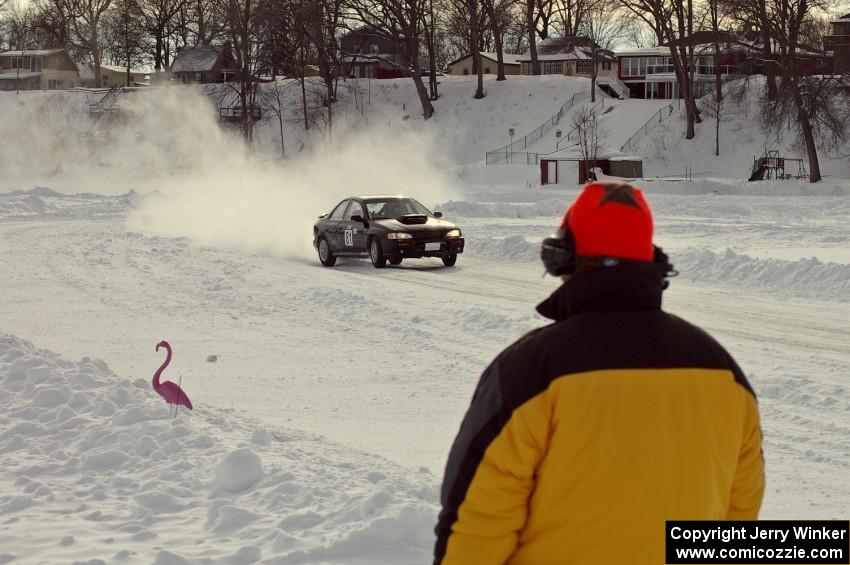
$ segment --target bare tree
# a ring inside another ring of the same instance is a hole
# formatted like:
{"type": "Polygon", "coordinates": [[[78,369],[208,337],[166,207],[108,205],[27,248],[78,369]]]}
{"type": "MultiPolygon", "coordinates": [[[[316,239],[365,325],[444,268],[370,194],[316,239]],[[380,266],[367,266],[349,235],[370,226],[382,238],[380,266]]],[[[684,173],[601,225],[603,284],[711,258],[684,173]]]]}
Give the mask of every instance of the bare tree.
{"type": "Polygon", "coordinates": [[[769,124],[783,121],[780,116],[795,115],[795,129],[800,143],[807,153],[810,183],[822,180],[817,148],[834,146],[846,136],[845,121],[834,104],[837,94],[837,81],[831,76],[809,75],[803,67],[804,57],[812,48],[803,44],[807,28],[817,27],[813,22],[814,14],[828,8],[827,0],[739,0],[735,6],[740,11],[756,15],[762,14],[767,36],[775,43],[776,48],[773,53],[780,80],[772,99],[768,91],[768,103],[764,105],[765,122],[769,124]]]}
{"type": "Polygon", "coordinates": [[[477,81],[476,91],[474,97],[476,99],[480,99],[485,97],[483,85],[483,77],[484,71],[481,58],[480,42],[479,0],[466,0],[468,8],[471,27],[471,34],[473,49],[472,54],[474,65],[476,69],[477,81]]]}
{"type": "Polygon", "coordinates": [[[294,83],[277,80],[273,81],[262,88],[261,99],[263,103],[263,107],[269,110],[278,121],[280,138],[281,158],[286,158],[285,141],[284,133],[286,89],[294,83]]]}
{"type": "Polygon", "coordinates": [[[17,50],[21,52],[21,56],[16,62],[14,66],[16,70],[16,94],[20,92],[20,76],[24,59],[25,50],[29,47],[30,37],[33,31],[34,11],[28,6],[23,4],[20,0],[16,0],[11,6],[9,10],[9,21],[11,25],[10,33],[16,45],[17,50]]]}
{"type": "Polygon", "coordinates": [[[169,32],[176,17],[186,4],[187,0],[136,0],[143,15],[145,28],[153,40],[153,59],[155,72],[159,72],[169,66],[168,55],[168,44],[169,32]]]}
{"type": "Polygon", "coordinates": [[[592,63],[591,80],[591,101],[596,102],[596,85],[599,67],[604,61],[614,61],[614,56],[612,50],[617,42],[621,40],[625,26],[625,20],[617,13],[618,7],[616,0],[598,0],[586,8],[580,23],[579,29],[584,41],[582,49],[590,58],[592,63]]]}
{"type": "Polygon", "coordinates": [[[530,56],[531,74],[536,75],[541,75],[541,70],[537,51],[536,40],[537,42],[536,24],[537,4],[536,0],[525,0],[525,23],[530,56]]]}
{"type": "Polygon", "coordinates": [[[555,21],[559,32],[562,37],[573,37],[578,36],[581,32],[584,15],[588,9],[591,9],[596,0],[557,0],[554,5],[555,17],[555,21]]]}
{"type": "Polygon", "coordinates": [[[399,45],[409,64],[405,70],[413,81],[422,107],[424,120],[428,120],[435,113],[427,91],[422,80],[420,66],[420,49],[423,30],[422,25],[422,14],[429,9],[427,0],[352,0],[352,8],[357,15],[357,18],[375,33],[389,39],[399,45]]]}
{"type": "Polygon", "coordinates": [[[511,12],[516,0],[481,0],[481,4],[487,16],[488,22],[493,36],[497,60],[497,81],[501,81],[506,80],[504,62],[504,41],[506,30],[511,18],[511,12]]]}
{"type": "Polygon", "coordinates": [[[96,88],[102,86],[101,65],[102,56],[101,35],[104,17],[113,0],[50,0],[51,4],[50,8],[60,12],[63,18],[68,24],[70,31],[70,37],[75,46],[89,54],[93,64],[96,88]]]}
{"type": "Polygon", "coordinates": [[[325,86],[325,94],[324,99],[327,111],[327,133],[333,133],[333,110],[336,99],[336,81],[341,69],[337,36],[342,27],[343,6],[341,0],[313,0],[309,2],[296,3],[304,31],[315,52],[317,65],[325,86]]]}
{"type": "Polygon", "coordinates": [[[255,123],[254,117],[254,110],[257,106],[258,96],[258,68],[261,62],[259,55],[259,42],[261,21],[259,6],[259,0],[227,0],[227,31],[231,39],[239,71],[238,87],[231,86],[237,94],[242,118],[241,126],[244,139],[250,145],[253,141],[253,135],[255,123]]]}
{"type": "Polygon", "coordinates": [[[60,47],[69,48],[73,52],[78,51],[77,46],[71,41],[71,30],[70,13],[54,0],[33,0],[31,4],[35,13],[34,25],[40,29],[45,36],[45,47],[60,47]]]}
{"type": "Polygon", "coordinates": [[[661,43],[670,45],[670,52],[680,94],[684,101],[686,121],[686,139],[692,139],[695,135],[695,124],[700,120],[695,101],[693,83],[694,64],[693,43],[694,15],[693,0],[620,0],[621,4],[634,15],[652,25],[658,25],[665,41],[661,43]]]}
{"type": "Polygon", "coordinates": [[[104,38],[107,46],[105,50],[110,57],[112,63],[126,67],[125,85],[132,86],[131,67],[145,61],[144,54],[147,38],[144,31],[141,12],[135,0],[114,0],[114,4],[105,18],[104,25],[104,38]]]}
{"type": "Polygon", "coordinates": [[[596,166],[596,163],[601,141],[605,134],[601,127],[595,110],[591,106],[586,106],[574,113],[571,124],[575,133],[582,160],[585,164],[586,178],[581,182],[586,182],[594,180],[593,170],[596,166]]]}

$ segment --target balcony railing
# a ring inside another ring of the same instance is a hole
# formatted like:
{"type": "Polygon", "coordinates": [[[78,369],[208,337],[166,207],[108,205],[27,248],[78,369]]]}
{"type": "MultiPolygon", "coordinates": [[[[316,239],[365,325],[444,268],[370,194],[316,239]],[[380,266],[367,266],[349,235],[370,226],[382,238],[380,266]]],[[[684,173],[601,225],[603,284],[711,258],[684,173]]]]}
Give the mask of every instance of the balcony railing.
{"type": "Polygon", "coordinates": [[[840,47],[846,47],[850,46],[850,35],[833,35],[829,36],[824,36],[824,49],[830,51],[840,47]]]}
{"type": "Polygon", "coordinates": [[[251,106],[245,107],[245,113],[240,105],[235,107],[220,107],[220,121],[232,123],[242,123],[248,121],[257,121],[261,119],[261,108],[257,106],[251,106]]]}
{"type": "MultiPolygon", "coordinates": [[[[675,74],[675,67],[670,63],[665,65],[647,65],[646,70],[646,76],[657,74],[675,74]]],[[[716,67],[712,65],[697,65],[694,69],[696,75],[703,75],[714,76],[716,71],[716,67]]],[[[743,69],[732,65],[719,65],[720,69],[721,75],[738,75],[743,74],[743,69]]]]}

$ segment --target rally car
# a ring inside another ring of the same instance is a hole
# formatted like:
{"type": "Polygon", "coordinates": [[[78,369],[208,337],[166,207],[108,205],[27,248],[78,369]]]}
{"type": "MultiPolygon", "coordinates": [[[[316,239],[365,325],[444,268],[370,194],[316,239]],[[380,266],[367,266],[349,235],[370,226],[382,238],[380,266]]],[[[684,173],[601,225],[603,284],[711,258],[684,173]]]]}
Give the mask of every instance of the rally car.
{"type": "Polygon", "coordinates": [[[446,267],[455,265],[458,254],[463,252],[464,242],[461,231],[456,225],[441,219],[442,213],[431,211],[414,199],[403,196],[363,196],[348,198],[339,203],[330,213],[320,216],[313,229],[314,244],[322,264],[329,267],[335,264],[337,257],[354,257],[369,256],[375,268],[384,268],[387,262],[397,266],[406,258],[440,257],[446,267]]]}

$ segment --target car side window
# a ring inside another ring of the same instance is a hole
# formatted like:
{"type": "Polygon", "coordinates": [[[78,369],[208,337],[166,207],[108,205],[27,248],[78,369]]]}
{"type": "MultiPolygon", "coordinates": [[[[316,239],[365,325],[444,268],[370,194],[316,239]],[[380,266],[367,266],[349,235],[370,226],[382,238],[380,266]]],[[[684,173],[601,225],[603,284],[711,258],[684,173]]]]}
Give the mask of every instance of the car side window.
{"type": "Polygon", "coordinates": [[[362,205],[356,200],[351,200],[351,202],[346,213],[344,217],[345,220],[350,220],[351,216],[358,215],[365,218],[366,217],[364,213],[362,205]]]}
{"type": "Polygon", "coordinates": [[[343,220],[344,216],[344,212],[348,206],[349,200],[344,200],[338,205],[330,215],[328,219],[338,221],[343,220]]]}

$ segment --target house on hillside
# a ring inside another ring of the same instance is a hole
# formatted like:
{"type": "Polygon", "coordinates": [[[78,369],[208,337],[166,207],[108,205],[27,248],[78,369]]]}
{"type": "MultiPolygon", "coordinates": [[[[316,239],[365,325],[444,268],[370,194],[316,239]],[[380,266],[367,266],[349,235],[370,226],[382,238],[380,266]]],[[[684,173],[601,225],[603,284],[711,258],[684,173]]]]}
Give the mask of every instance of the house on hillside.
{"type": "MultiPolygon", "coordinates": [[[[449,74],[459,76],[463,76],[473,74],[473,57],[471,53],[454,61],[449,64],[450,69],[449,74]]],[[[517,75],[521,74],[521,65],[519,59],[520,55],[503,53],[504,71],[505,75],[517,75]]],[[[497,53],[480,52],[484,74],[497,74],[498,70],[498,62],[497,53]]]]}
{"type": "Polygon", "coordinates": [[[410,62],[402,47],[389,38],[377,31],[367,26],[362,26],[347,33],[340,38],[340,43],[342,70],[342,76],[354,78],[398,78],[406,76],[410,62]]]}
{"type": "MultiPolygon", "coordinates": [[[[683,41],[694,53],[688,62],[689,69],[693,73],[695,96],[699,98],[714,91],[717,69],[719,68],[721,80],[725,81],[744,76],[765,73],[762,37],[758,31],[747,30],[740,32],[697,32],[683,41]],[[719,45],[719,54],[715,58],[715,44],[719,45]]],[[[674,99],[680,97],[670,46],[663,45],[655,47],[618,51],[616,55],[618,62],[618,79],[628,87],[632,98],[659,99],[674,99]]],[[[797,54],[798,66],[804,74],[821,74],[830,73],[832,68],[832,58],[830,54],[808,47],[799,47],[797,54]]],[[[779,46],[775,45],[774,52],[779,52],[779,46]]]]}
{"type": "MultiPolygon", "coordinates": [[[[101,71],[102,85],[105,87],[114,87],[127,86],[127,67],[107,65],[101,65],[101,71]]],[[[151,73],[134,69],[130,69],[130,82],[129,86],[149,86],[151,73]]]]}
{"type": "Polygon", "coordinates": [[[221,45],[201,45],[194,47],[184,47],[178,52],[172,65],[170,71],[174,79],[185,84],[196,83],[223,83],[238,80],[239,72],[238,66],[232,51],[231,43],[228,41],[221,45]]]}
{"type": "Polygon", "coordinates": [[[0,90],[12,91],[19,90],[69,89],[80,85],[80,79],[77,66],[65,49],[44,49],[5,51],[0,54],[0,90]]]}
{"type": "MultiPolygon", "coordinates": [[[[593,62],[591,54],[595,45],[586,38],[570,37],[551,37],[537,43],[537,55],[540,62],[542,74],[557,74],[590,78],[593,71],[593,62]]],[[[616,76],[617,68],[617,61],[613,53],[603,49],[598,55],[597,66],[597,78],[616,76]]],[[[516,59],[521,65],[521,75],[533,75],[530,50],[516,59]]]]}
{"type": "Polygon", "coordinates": [[[824,36],[824,47],[825,51],[833,53],[835,72],[850,72],[850,13],[849,13],[831,22],[832,30],[832,35],[824,36]]]}

